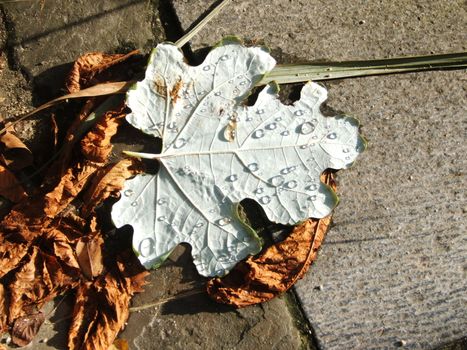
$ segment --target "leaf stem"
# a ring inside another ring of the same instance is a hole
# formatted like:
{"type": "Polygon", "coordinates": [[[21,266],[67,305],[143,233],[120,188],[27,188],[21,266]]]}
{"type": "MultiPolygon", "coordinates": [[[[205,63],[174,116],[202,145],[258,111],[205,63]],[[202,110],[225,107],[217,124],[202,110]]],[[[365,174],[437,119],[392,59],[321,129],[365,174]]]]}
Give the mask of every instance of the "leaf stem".
{"type": "Polygon", "coordinates": [[[182,47],[193,37],[211,20],[231,1],[229,0],[224,0],[219,4],[207,15],[196,25],[187,33],[175,43],[176,46],[180,48],[182,47]]]}
{"type": "Polygon", "coordinates": [[[467,68],[467,51],[458,53],[434,55],[429,55],[395,58],[371,60],[354,61],[322,63],[296,64],[290,64],[278,65],[256,85],[264,85],[270,82],[274,81],[279,84],[296,83],[301,82],[325,80],[386,74],[405,73],[429,70],[463,69],[467,68]]]}

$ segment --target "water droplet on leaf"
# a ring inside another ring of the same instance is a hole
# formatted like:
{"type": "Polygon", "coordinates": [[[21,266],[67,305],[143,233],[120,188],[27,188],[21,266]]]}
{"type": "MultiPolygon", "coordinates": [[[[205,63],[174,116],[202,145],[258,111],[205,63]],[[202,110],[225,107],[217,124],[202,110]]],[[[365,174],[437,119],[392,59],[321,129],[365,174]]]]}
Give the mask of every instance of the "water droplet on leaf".
{"type": "Polygon", "coordinates": [[[142,240],[139,245],[139,249],[138,249],[141,256],[146,257],[153,254],[154,250],[154,240],[151,238],[149,237],[142,240]]]}
{"type": "Polygon", "coordinates": [[[304,122],[300,127],[300,133],[304,135],[305,135],[309,134],[313,132],[315,128],[314,124],[313,124],[310,122],[304,122]]]}
{"type": "Polygon", "coordinates": [[[304,111],[302,110],[298,110],[294,112],[295,117],[296,116],[300,116],[304,115],[304,111]]]}
{"type": "Polygon", "coordinates": [[[289,174],[291,172],[295,171],[297,167],[295,166],[290,166],[292,167],[288,167],[281,170],[280,173],[284,175],[289,174]]]}
{"type": "Polygon", "coordinates": [[[163,205],[167,204],[167,200],[165,198],[161,198],[157,200],[157,202],[159,205],[163,205]]]}
{"type": "Polygon", "coordinates": [[[250,172],[254,172],[258,170],[258,168],[259,168],[257,163],[250,163],[247,167],[250,172]]]}
{"type": "Polygon", "coordinates": [[[327,135],[328,140],[329,139],[333,140],[337,138],[336,132],[335,134],[334,132],[327,135]]]}
{"type": "Polygon", "coordinates": [[[291,189],[295,188],[297,186],[297,182],[294,180],[290,180],[292,181],[287,182],[285,185],[286,188],[291,189]]]}
{"type": "Polygon", "coordinates": [[[235,174],[233,174],[229,176],[225,179],[228,181],[233,182],[238,180],[238,176],[235,174]]]}
{"type": "Polygon", "coordinates": [[[291,133],[287,130],[284,131],[280,133],[282,134],[280,135],[285,136],[287,136],[291,133]]]}
{"type": "Polygon", "coordinates": [[[264,109],[259,109],[255,112],[260,115],[265,113],[264,109]]]}
{"type": "Polygon", "coordinates": [[[264,196],[260,198],[259,201],[262,204],[266,204],[270,203],[271,199],[269,196],[264,196]]]}
{"type": "Polygon", "coordinates": [[[265,190],[261,187],[260,187],[256,189],[255,188],[254,193],[258,195],[263,193],[264,191],[265,190]]]}
{"type": "Polygon", "coordinates": [[[231,219],[226,217],[219,219],[217,222],[218,225],[223,226],[224,226],[230,223],[231,221],[231,219]]]}
{"type": "Polygon", "coordinates": [[[278,175],[269,179],[269,181],[271,185],[276,187],[281,185],[284,181],[284,177],[280,175],[278,175]]]}
{"type": "Polygon", "coordinates": [[[225,61],[229,59],[229,56],[227,55],[222,55],[220,58],[221,61],[225,61]]]}
{"type": "Polygon", "coordinates": [[[264,135],[264,131],[263,129],[259,129],[257,130],[253,133],[253,137],[258,139],[263,137],[264,135]]]}
{"type": "Polygon", "coordinates": [[[134,193],[134,191],[130,189],[124,191],[124,195],[127,197],[131,197],[134,193]]]}
{"type": "Polygon", "coordinates": [[[180,138],[176,140],[175,140],[174,144],[174,148],[178,149],[184,147],[186,144],[187,143],[185,139],[184,138],[180,138]]]}
{"type": "Polygon", "coordinates": [[[132,206],[134,207],[138,205],[137,201],[135,201],[131,203],[131,207],[132,206]]]}
{"type": "Polygon", "coordinates": [[[273,130],[277,128],[277,124],[275,123],[271,123],[267,125],[266,124],[266,129],[269,130],[273,130]]]}

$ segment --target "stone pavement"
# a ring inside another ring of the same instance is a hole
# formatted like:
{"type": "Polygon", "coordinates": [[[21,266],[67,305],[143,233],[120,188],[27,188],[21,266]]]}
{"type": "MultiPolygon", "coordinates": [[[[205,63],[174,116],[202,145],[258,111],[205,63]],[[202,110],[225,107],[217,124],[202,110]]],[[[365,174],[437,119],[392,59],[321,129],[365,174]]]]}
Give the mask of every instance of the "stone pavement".
{"type": "MultiPolygon", "coordinates": [[[[301,303],[297,303],[293,293],[256,307],[234,310],[214,303],[201,293],[132,311],[127,327],[120,337],[130,340],[130,349],[292,349],[317,347],[321,349],[382,349],[399,347],[408,349],[461,348],[465,342],[467,323],[466,303],[467,285],[466,182],[467,159],[466,128],[467,124],[465,71],[433,72],[342,80],[323,83],[329,90],[328,108],[360,117],[363,133],[369,140],[369,147],[354,168],[339,173],[338,180],[341,202],[335,213],[334,222],[316,263],[295,289],[301,303]]],[[[389,2],[346,1],[328,2],[318,1],[236,0],[190,42],[188,53],[195,61],[226,34],[235,34],[248,40],[266,44],[281,64],[303,61],[365,59],[395,56],[466,51],[464,28],[467,9],[463,1],[414,3],[401,0],[389,2]]],[[[46,0],[41,11],[39,0],[5,5],[0,30],[6,65],[0,76],[0,95],[18,101],[22,108],[28,107],[30,90],[36,103],[59,93],[61,80],[71,61],[84,52],[100,50],[114,52],[137,48],[147,50],[165,37],[174,38],[201,17],[214,0],[157,1],[141,0],[62,1],[46,0]]],[[[168,264],[151,274],[151,284],[134,301],[134,307],[165,301],[184,291],[200,291],[204,280],[196,275],[187,247],[181,247],[170,258],[168,264]]],[[[63,349],[67,323],[67,304],[66,300],[50,315],[32,349],[63,349]]],[[[3,113],[15,113],[14,106],[9,106],[3,113]]]]}

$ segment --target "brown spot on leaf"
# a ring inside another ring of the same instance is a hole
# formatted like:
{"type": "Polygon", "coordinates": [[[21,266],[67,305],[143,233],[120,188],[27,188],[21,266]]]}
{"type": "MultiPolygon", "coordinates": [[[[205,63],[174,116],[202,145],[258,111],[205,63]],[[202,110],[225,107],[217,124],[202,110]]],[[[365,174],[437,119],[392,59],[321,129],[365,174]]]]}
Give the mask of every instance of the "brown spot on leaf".
{"type": "Polygon", "coordinates": [[[183,83],[180,77],[175,84],[173,88],[170,93],[170,97],[173,105],[174,104],[175,105],[179,97],[179,93],[183,86],[183,83]]]}

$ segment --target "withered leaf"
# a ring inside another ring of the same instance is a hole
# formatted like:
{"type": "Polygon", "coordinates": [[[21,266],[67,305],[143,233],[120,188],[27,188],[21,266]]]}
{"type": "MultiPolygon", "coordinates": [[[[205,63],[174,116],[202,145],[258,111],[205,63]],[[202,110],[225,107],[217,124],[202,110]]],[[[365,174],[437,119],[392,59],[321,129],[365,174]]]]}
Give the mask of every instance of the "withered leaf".
{"type": "Polygon", "coordinates": [[[14,174],[7,168],[0,164],[0,195],[6,198],[12,202],[17,203],[27,198],[27,194],[26,193],[14,174]]]}
{"type": "Polygon", "coordinates": [[[43,238],[49,240],[48,246],[52,248],[53,255],[58,258],[61,262],[71,268],[76,270],[80,270],[80,266],[74,252],[73,246],[69,238],[60,230],[62,225],[59,226],[59,227],[48,230],[43,238]]]}
{"type": "Polygon", "coordinates": [[[90,161],[85,161],[77,164],[73,167],[69,168],[63,176],[57,186],[45,196],[45,202],[44,211],[47,216],[51,217],[55,216],[68,206],[68,205],[81,191],[88,182],[96,170],[102,166],[101,164],[90,161]]]}
{"type": "Polygon", "coordinates": [[[97,234],[93,236],[87,236],[83,237],[77,242],[76,249],[76,253],[78,260],[80,266],[83,273],[87,279],[91,280],[95,277],[99,276],[102,272],[104,267],[103,265],[102,252],[104,241],[100,234],[97,234]]]}
{"type": "Polygon", "coordinates": [[[7,318],[8,314],[7,310],[8,306],[6,297],[5,289],[1,283],[0,285],[0,332],[2,333],[6,330],[7,326],[7,318]]]}
{"type": "Polygon", "coordinates": [[[39,247],[35,246],[31,246],[30,251],[24,264],[15,273],[12,283],[8,286],[10,298],[9,319],[10,324],[19,317],[29,314],[32,306],[40,308],[45,303],[70,288],[74,287],[77,282],[76,277],[65,274],[56,257],[52,256],[41,251],[39,247]]]}
{"type": "MultiPolygon", "coordinates": [[[[295,226],[291,234],[283,241],[273,245],[256,257],[251,257],[240,263],[224,278],[215,278],[208,281],[207,286],[207,291],[210,297],[220,303],[228,304],[239,308],[263,302],[269,300],[291,288],[297,280],[301,279],[317,256],[317,252],[323,240],[331,221],[331,215],[321,219],[309,219],[302,223],[295,226]]],[[[331,173],[324,173],[321,180],[335,189],[335,183],[331,173]]]]}
{"type": "Polygon", "coordinates": [[[0,135],[0,158],[6,166],[13,171],[21,170],[22,169],[33,164],[33,157],[31,152],[28,148],[13,132],[13,128],[6,125],[6,131],[0,135]]]}
{"type": "Polygon", "coordinates": [[[45,316],[42,312],[38,312],[33,314],[17,318],[14,323],[11,335],[13,343],[19,346],[25,346],[29,344],[33,339],[39,330],[41,326],[45,320],[45,316]]]}
{"type": "Polygon", "coordinates": [[[125,180],[137,174],[142,172],[142,166],[136,159],[124,159],[117,163],[109,165],[104,168],[99,169],[93,179],[89,187],[83,195],[83,200],[84,204],[81,210],[82,216],[87,217],[94,209],[97,206],[110,196],[116,196],[123,187],[125,180]]]}
{"type": "Polygon", "coordinates": [[[107,112],[103,117],[85,137],[81,141],[81,149],[84,156],[88,160],[100,163],[106,162],[108,157],[112,150],[112,145],[110,142],[111,137],[115,135],[123,117],[126,115],[123,111],[123,104],[116,110],[107,112]]]}
{"type": "Polygon", "coordinates": [[[98,74],[112,66],[121,63],[130,57],[136,55],[139,51],[135,50],[127,54],[107,54],[100,52],[87,53],[79,57],[75,62],[71,70],[65,83],[67,89],[69,93],[77,92],[83,88],[92,85],[94,77],[98,74]]]}
{"type": "Polygon", "coordinates": [[[149,273],[146,271],[131,273],[127,270],[131,263],[119,261],[114,269],[92,282],[84,282],[79,286],[76,298],[75,306],[73,312],[73,318],[69,333],[68,346],[70,350],[107,350],[113,343],[118,333],[124,326],[129,314],[129,303],[132,295],[137,292],[141,291],[144,284],[144,277],[149,273]]]}
{"type": "Polygon", "coordinates": [[[129,345],[127,340],[123,339],[116,339],[108,350],[129,350],[129,345]]]}

